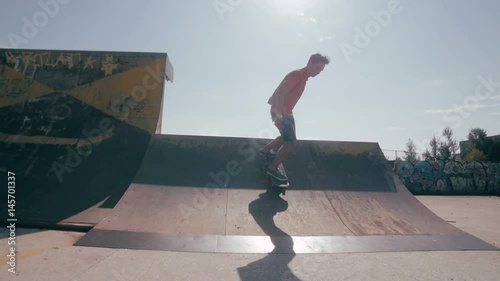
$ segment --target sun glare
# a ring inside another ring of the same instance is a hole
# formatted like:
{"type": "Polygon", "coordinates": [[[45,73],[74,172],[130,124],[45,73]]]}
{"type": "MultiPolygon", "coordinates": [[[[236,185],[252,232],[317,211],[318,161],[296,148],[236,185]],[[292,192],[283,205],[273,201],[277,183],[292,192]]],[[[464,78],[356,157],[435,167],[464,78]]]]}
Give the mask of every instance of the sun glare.
{"type": "Polygon", "coordinates": [[[297,14],[304,14],[304,11],[312,8],[316,5],[319,0],[258,0],[268,6],[275,11],[280,12],[292,13],[297,14]]]}

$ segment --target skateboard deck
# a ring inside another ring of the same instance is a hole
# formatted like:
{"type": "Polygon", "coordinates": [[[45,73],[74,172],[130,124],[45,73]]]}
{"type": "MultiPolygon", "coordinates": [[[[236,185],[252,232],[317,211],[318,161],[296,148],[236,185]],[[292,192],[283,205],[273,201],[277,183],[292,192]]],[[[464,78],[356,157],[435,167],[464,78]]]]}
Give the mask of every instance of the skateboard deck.
{"type": "MultiPolygon", "coordinates": [[[[286,188],[290,186],[288,181],[282,181],[275,178],[269,175],[267,176],[270,178],[271,186],[278,189],[278,191],[284,195],[285,195],[286,188]]],[[[275,157],[271,157],[267,156],[265,157],[266,161],[266,169],[273,161],[275,157]]],[[[283,175],[287,176],[284,168],[282,164],[278,165],[278,169],[283,175]]]]}

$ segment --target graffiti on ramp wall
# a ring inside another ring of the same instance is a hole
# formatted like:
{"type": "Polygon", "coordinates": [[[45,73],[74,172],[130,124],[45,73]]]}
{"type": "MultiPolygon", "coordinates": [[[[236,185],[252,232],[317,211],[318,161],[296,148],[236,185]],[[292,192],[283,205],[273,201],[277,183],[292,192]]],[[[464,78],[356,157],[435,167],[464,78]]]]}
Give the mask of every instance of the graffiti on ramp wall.
{"type": "Polygon", "coordinates": [[[21,187],[16,192],[16,196],[23,199],[16,209],[18,219],[24,223],[41,221],[55,223],[81,213],[100,202],[101,206],[112,207],[130,184],[141,162],[152,135],[158,130],[166,78],[172,80],[166,74],[171,66],[166,53],[53,50],[17,50],[0,48],[0,121],[0,164],[0,170],[9,171],[15,174],[16,185],[21,187]],[[52,208],[54,202],[58,202],[58,208],[52,208]]]}
{"type": "Polygon", "coordinates": [[[410,191],[416,194],[431,193],[481,194],[500,193],[500,163],[477,162],[475,161],[462,163],[457,161],[421,161],[414,163],[407,161],[395,162],[394,171],[410,191]]]}

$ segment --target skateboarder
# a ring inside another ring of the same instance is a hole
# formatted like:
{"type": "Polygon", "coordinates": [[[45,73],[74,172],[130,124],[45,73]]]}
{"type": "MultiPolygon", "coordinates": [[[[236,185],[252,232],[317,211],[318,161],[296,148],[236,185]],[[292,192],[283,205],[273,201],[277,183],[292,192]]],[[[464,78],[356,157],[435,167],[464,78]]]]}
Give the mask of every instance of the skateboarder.
{"type": "Polygon", "coordinates": [[[293,71],[287,74],[268,101],[271,106],[271,117],[273,122],[280,132],[280,136],[275,139],[259,150],[260,154],[266,156],[274,156],[271,152],[272,150],[279,149],[271,165],[269,165],[266,172],[273,177],[282,181],[287,181],[286,176],[280,173],[278,167],[293,149],[297,139],[296,136],[295,123],[293,115],[293,109],[300,98],[304,90],[309,77],[314,77],[323,71],[324,67],[329,64],[330,59],[327,57],[318,53],[311,56],[306,67],[293,71]]]}

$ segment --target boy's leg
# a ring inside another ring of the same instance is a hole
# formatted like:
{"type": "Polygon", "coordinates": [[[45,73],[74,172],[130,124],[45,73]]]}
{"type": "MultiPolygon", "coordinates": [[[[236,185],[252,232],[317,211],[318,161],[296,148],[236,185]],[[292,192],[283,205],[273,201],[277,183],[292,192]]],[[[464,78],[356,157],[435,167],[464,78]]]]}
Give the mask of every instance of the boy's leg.
{"type": "MultiPolygon", "coordinates": [[[[260,149],[259,150],[260,153],[264,155],[272,153],[271,152],[271,150],[278,148],[279,148],[283,145],[284,141],[280,129],[280,133],[281,135],[276,138],[272,141],[260,149]]],[[[274,113],[271,108],[270,115],[271,113],[271,119],[274,123],[276,119],[276,117],[275,113],[274,113]]]]}
{"type": "Polygon", "coordinates": [[[282,130],[280,131],[282,136],[283,144],[272,164],[268,168],[271,172],[271,174],[275,174],[279,166],[293,149],[294,149],[296,140],[295,123],[293,116],[289,116],[284,118],[283,122],[284,126],[282,130]]]}
{"type": "Polygon", "coordinates": [[[283,138],[284,137],[280,136],[275,139],[260,149],[260,152],[265,154],[270,153],[270,151],[274,149],[279,148],[284,144],[283,138]]]}
{"type": "Polygon", "coordinates": [[[270,170],[277,170],[278,166],[283,162],[291,151],[293,151],[295,144],[290,142],[286,142],[279,151],[277,155],[270,166],[269,167],[270,170]]]}

